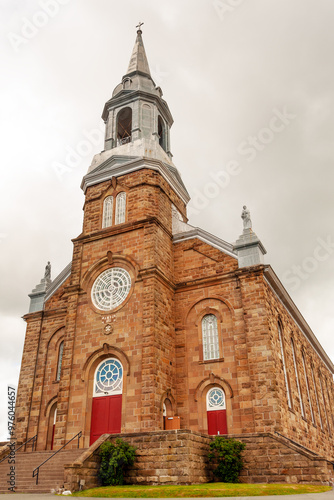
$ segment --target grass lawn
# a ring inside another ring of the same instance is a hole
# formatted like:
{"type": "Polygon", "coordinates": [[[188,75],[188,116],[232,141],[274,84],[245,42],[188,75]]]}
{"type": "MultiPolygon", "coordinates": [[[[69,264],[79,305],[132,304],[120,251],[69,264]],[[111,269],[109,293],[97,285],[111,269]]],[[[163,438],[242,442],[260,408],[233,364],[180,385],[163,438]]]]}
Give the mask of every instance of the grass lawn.
{"type": "Polygon", "coordinates": [[[331,490],[331,487],[327,486],[284,484],[239,484],[217,483],[208,483],[204,484],[179,486],[181,485],[151,486],[142,486],[132,485],[103,487],[86,490],[82,492],[74,493],[73,496],[82,497],[121,498],[140,498],[199,497],[257,496],[266,495],[283,495],[309,493],[318,493],[331,490]]]}

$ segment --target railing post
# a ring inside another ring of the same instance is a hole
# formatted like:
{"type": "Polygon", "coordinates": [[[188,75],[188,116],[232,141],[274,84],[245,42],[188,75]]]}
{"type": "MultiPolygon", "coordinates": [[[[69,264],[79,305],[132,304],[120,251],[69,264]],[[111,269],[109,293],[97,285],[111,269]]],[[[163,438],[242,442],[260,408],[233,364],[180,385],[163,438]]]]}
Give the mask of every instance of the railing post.
{"type": "MultiPolygon", "coordinates": [[[[39,472],[40,467],[42,466],[51,459],[63,449],[71,442],[77,437],[78,437],[78,449],[79,447],[79,440],[82,435],[82,431],[81,431],[78,433],[72,438],[63,445],[60,449],[55,452],[50,456],[43,462],[37,467],[33,470],[32,478],[36,476],[36,485],[38,484],[38,480],[39,472]]],[[[37,440],[37,434],[36,436],[36,442],[37,440]]]]}

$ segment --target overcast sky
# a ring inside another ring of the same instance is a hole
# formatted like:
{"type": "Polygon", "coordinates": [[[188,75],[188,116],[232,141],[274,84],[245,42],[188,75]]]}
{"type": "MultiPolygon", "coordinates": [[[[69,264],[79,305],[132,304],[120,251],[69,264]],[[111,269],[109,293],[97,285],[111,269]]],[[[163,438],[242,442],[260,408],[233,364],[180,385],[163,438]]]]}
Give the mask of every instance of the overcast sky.
{"type": "Polygon", "coordinates": [[[271,264],[330,357],[334,360],[334,287],[334,231],[333,227],[334,145],[334,72],[333,57],[334,35],[334,0],[122,0],[1,0],[1,32],[0,41],[2,77],[0,81],[1,130],[0,239],[1,265],[0,298],[0,439],[6,439],[6,388],[8,383],[17,383],[25,333],[25,323],[21,318],[29,309],[28,294],[42,278],[47,260],[51,261],[53,278],[72,260],[72,239],[81,233],[84,196],[79,186],[94,154],[103,150],[101,111],[126,71],[136,36],[136,24],[143,20],[143,38],[153,77],[162,88],[175,121],[171,133],[173,158],[192,197],[190,223],[233,243],[242,231],[241,210],[245,203],[250,209],[255,230],[267,250],[266,262],[271,264]]]}

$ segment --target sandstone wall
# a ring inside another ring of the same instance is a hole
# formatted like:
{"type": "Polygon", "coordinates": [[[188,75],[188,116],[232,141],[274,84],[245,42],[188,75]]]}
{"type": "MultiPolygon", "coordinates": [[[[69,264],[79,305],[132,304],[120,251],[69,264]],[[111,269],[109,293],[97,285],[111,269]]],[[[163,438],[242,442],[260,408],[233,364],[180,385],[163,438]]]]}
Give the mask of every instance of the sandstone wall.
{"type": "MultiPolygon", "coordinates": [[[[65,465],[65,487],[73,491],[79,490],[80,481],[84,481],[84,489],[98,486],[98,472],[99,464],[98,449],[104,440],[109,439],[113,441],[120,437],[137,448],[135,463],[125,479],[128,484],[192,484],[209,482],[215,479],[212,472],[213,465],[208,462],[209,444],[213,438],[187,430],[172,431],[141,433],[137,433],[115,436],[104,435],[73,464],[65,465]]],[[[246,447],[243,453],[244,459],[244,468],[240,476],[241,483],[299,483],[332,484],[334,480],[333,465],[325,459],[291,442],[284,437],[268,433],[229,436],[246,443],[246,447]]]]}

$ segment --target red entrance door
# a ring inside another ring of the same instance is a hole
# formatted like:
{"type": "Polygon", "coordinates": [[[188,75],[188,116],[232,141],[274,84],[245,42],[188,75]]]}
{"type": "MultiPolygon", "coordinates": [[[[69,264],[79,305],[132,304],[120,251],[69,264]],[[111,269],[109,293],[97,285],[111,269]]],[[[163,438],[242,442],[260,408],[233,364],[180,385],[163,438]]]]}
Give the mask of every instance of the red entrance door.
{"type": "Polygon", "coordinates": [[[215,411],[207,411],[208,430],[208,434],[211,435],[222,435],[227,434],[227,427],[226,410],[217,410],[215,411]]]}
{"type": "Polygon", "coordinates": [[[93,398],[92,413],[91,425],[90,444],[93,444],[103,433],[113,434],[121,432],[121,420],[122,398],[122,394],[118,395],[102,397],[97,397],[93,398]]]}

